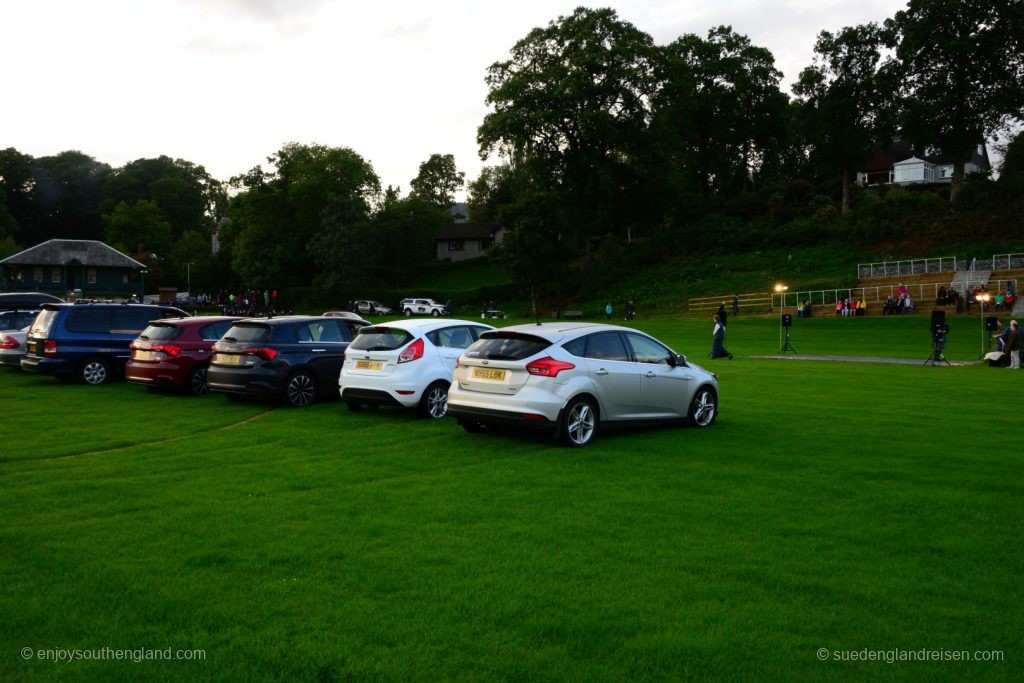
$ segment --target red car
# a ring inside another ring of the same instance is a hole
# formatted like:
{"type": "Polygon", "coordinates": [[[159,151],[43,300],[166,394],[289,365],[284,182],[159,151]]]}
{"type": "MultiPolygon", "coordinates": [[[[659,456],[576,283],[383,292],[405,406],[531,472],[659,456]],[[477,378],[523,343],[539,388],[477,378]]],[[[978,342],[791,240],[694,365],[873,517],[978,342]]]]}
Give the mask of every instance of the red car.
{"type": "Polygon", "coordinates": [[[171,318],[151,322],[136,340],[131,343],[131,356],[125,368],[126,378],[129,382],[155,387],[181,388],[193,395],[202,395],[208,392],[206,377],[213,344],[240,318],[224,316],[205,317],[171,318]]]}

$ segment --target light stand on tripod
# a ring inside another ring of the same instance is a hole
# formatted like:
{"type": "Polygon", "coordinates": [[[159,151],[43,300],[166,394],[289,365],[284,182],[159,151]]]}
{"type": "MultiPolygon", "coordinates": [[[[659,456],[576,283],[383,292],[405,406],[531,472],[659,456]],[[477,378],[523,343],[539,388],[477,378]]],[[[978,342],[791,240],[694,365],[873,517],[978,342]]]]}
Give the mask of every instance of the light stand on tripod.
{"type": "Polygon", "coordinates": [[[792,353],[796,356],[797,352],[790,342],[790,332],[792,324],[792,315],[784,313],[780,318],[780,346],[779,355],[783,355],[788,352],[792,353]],[[781,343],[783,333],[783,329],[785,334],[785,339],[784,343],[781,343]]]}

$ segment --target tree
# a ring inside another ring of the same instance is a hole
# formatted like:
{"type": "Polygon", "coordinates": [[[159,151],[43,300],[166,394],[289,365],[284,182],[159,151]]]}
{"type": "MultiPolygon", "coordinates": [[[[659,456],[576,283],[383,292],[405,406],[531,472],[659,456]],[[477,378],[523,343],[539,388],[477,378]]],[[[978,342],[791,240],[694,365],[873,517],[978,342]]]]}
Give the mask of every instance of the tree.
{"type": "Polygon", "coordinates": [[[880,70],[881,62],[882,33],[876,23],[843,28],[836,35],[824,30],[819,34],[815,47],[814,63],[803,70],[792,90],[802,98],[805,134],[812,145],[813,153],[824,161],[825,165],[839,170],[842,180],[842,213],[849,213],[851,176],[868,157],[874,147],[888,144],[891,134],[891,126],[886,107],[890,90],[880,70]]]}
{"type": "Polygon", "coordinates": [[[455,193],[464,186],[465,173],[457,171],[453,155],[432,154],[428,160],[420,164],[417,177],[411,181],[412,194],[446,211],[455,201],[455,193]]]}
{"type": "Polygon", "coordinates": [[[486,79],[489,90],[486,102],[493,108],[477,131],[482,159],[495,151],[536,179],[540,186],[559,189],[556,197],[567,206],[562,213],[567,223],[559,226],[566,240],[581,245],[585,236],[621,230],[634,207],[629,197],[641,182],[635,164],[645,139],[649,116],[648,101],[654,89],[653,70],[654,46],[649,35],[620,20],[613,10],[577,8],[572,15],[560,17],[545,28],[536,28],[513,46],[510,59],[490,65],[486,79]]]}
{"type": "Polygon", "coordinates": [[[34,181],[33,194],[38,207],[39,221],[33,228],[32,234],[25,236],[25,243],[34,243],[53,238],[101,240],[103,235],[103,227],[99,205],[101,185],[111,167],[77,151],[66,151],[54,156],[35,158],[32,166],[34,181]]]}
{"type": "Polygon", "coordinates": [[[7,225],[5,232],[32,245],[41,240],[36,238],[40,216],[35,196],[36,183],[33,171],[33,157],[18,152],[15,148],[0,149],[0,205],[0,212],[8,217],[1,220],[7,225]]]}
{"type": "Polygon", "coordinates": [[[267,159],[274,169],[269,172],[257,167],[230,182],[243,190],[230,202],[229,215],[232,220],[232,264],[244,284],[278,288],[309,283],[316,272],[309,248],[321,228],[321,215],[333,200],[347,201],[367,212],[370,202],[380,191],[379,180],[370,164],[351,149],[289,143],[267,159]]]}
{"type": "Polygon", "coordinates": [[[949,200],[955,203],[964,180],[965,166],[973,148],[1014,118],[1019,119],[1024,115],[1024,5],[1018,0],[910,0],[906,9],[899,12],[885,24],[896,52],[893,65],[901,84],[902,126],[906,135],[918,145],[933,145],[954,158],[954,169],[949,200]]]}
{"type": "Polygon", "coordinates": [[[105,237],[108,244],[125,253],[136,253],[155,254],[162,259],[168,257],[173,243],[170,223],[166,221],[155,202],[141,200],[131,205],[121,201],[111,213],[102,216],[106,226],[105,237]]]}
{"type": "Polygon", "coordinates": [[[515,195],[514,174],[510,165],[503,165],[484,167],[477,179],[471,182],[468,187],[468,202],[470,213],[475,221],[490,222],[497,222],[501,207],[512,203],[515,195]]]}

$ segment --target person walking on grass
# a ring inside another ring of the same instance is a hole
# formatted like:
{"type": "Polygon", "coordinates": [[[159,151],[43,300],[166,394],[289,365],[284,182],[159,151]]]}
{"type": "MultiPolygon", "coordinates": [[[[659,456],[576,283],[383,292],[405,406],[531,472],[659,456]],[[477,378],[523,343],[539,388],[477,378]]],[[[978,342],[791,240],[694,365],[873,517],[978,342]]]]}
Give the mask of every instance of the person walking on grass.
{"type": "Polygon", "coordinates": [[[605,308],[606,319],[610,321],[612,317],[613,311],[613,307],[611,302],[608,302],[605,308]]]}
{"type": "Polygon", "coordinates": [[[1010,358],[1010,364],[1008,369],[1020,369],[1021,365],[1021,355],[1024,348],[1024,336],[1019,327],[1018,321],[1014,320],[1010,323],[1011,333],[1006,343],[1006,350],[1010,358]]]}
{"type": "Polygon", "coordinates": [[[713,331],[713,344],[711,354],[712,359],[716,358],[727,357],[731,360],[734,356],[724,347],[725,325],[717,313],[714,317],[715,325],[713,331]]]}

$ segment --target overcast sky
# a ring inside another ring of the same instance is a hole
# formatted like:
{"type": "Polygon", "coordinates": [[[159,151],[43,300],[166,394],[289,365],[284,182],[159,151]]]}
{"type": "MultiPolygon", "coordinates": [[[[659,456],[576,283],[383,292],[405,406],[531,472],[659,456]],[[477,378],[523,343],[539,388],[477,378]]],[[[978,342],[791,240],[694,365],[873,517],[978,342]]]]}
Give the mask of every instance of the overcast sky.
{"type": "Polygon", "coordinates": [[[203,165],[213,176],[223,180],[252,168],[289,141],[349,147],[371,162],[384,185],[396,185],[406,192],[421,163],[434,153],[451,154],[468,179],[476,178],[483,164],[477,154],[476,131],[486,113],[484,75],[489,64],[506,59],[515,41],[580,5],[610,8],[663,45],[686,33],[706,34],[709,28],[726,23],[774,53],[786,92],[811,57],[816,33],[862,22],[882,21],[907,5],[905,0],[662,0],[590,3],[555,0],[412,0],[365,2],[330,0],[0,0],[0,56],[5,67],[0,123],[0,148],[12,147],[38,158],[74,148],[114,167],[135,159],[165,155],[203,165]]]}

